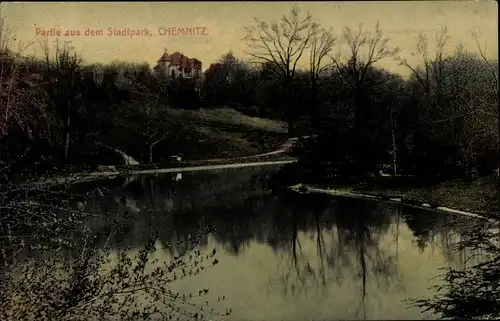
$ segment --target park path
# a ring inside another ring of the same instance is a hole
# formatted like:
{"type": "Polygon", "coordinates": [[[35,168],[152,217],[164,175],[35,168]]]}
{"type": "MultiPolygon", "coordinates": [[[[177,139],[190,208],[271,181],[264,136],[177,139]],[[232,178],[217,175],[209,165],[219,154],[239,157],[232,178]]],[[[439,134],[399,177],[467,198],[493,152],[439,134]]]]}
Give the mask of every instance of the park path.
{"type": "MultiPolygon", "coordinates": [[[[286,140],[277,150],[270,152],[259,154],[247,156],[242,156],[229,158],[225,158],[207,159],[202,161],[218,161],[229,160],[246,159],[262,157],[283,154],[289,151],[297,142],[299,138],[295,137],[286,140]]],[[[141,164],[132,157],[126,154],[122,151],[117,149],[112,149],[118,153],[122,156],[124,160],[126,165],[136,165],[141,164]]]]}
{"type": "MultiPolygon", "coordinates": [[[[158,173],[176,173],[192,171],[197,171],[245,167],[258,166],[263,166],[287,164],[295,162],[295,160],[267,161],[256,161],[254,162],[247,162],[226,164],[193,166],[169,168],[155,169],[132,170],[127,173],[128,176],[132,175],[158,173]]],[[[89,181],[105,178],[114,178],[122,173],[115,171],[98,171],[90,173],[73,174],[66,176],[47,178],[35,182],[21,183],[18,185],[55,185],[89,181]]],[[[276,151],[255,155],[240,157],[203,160],[203,162],[231,160],[245,160],[273,155],[283,154],[289,151],[299,139],[297,136],[286,140],[276,151]]],[[[112,148],[123,157],[127,164],[134,165],[140,164],[135,159],[119,150],[112,148]]]]}
{"type": "MultiPolygon", "coordinates": [[[[277,150],[270,152],[259,154],[247,156],[243,156],[228,158],[222,158],[203,160],[204,161],[218,161],[231,160],[235,160],[242,159],[240,160],[249,159],[263,157],[268,156],[284,154],[289,151],[290,151],[292,147],[296,144],[299,138],[300,137],[293,137],[295,138],[290,138],[285,141],[277,150]]],[[[307,139],[307,136],[302,137],[307,139]]]]}

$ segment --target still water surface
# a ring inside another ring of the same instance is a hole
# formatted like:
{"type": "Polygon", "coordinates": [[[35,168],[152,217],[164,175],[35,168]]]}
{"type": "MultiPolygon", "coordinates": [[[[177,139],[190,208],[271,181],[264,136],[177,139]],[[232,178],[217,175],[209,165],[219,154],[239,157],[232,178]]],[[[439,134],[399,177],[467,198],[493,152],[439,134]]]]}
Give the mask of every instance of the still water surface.
{"type": "Polygon", "coordinates": [[[132,252],[143,246],[153,232],[159,232],[159,249],[154,255],[161,260],[170,260],[172,253],[165,244],[177,244],[179,240],[185,240],[207,226],[213,226],[216,230],[201,240],[200,250],[208,252],[215,248],[219,262],[216,266],[195,276],[174,283],[173,288],[182,292],[195,292],[202,288],[210,289],[207,300],[215,303],[221,295],[227,299],[213,307],[219,310],[231,308],[232,314],[225,320],[267,320],[400,319],[420,319],[432,317],[408,306],[404,299],[426,297],[433,295],[429,287],[439,282],[440,268],[447,266],[464,268],[466,252],[456,252],[451,245],[460,238],[471,218],[445,215],[387,203],[340,198],[324,195],[304,195],[291,192],[270,193],[267,189],[266,177],[276,171],[277,167],[260,167],[138,177],[109,184],[110,193],[83,204],[94,213],[102,216],[118,215],[125,224],[125,230],[107,239],[112,226],[111,221],[101,217],[92,218],[90,224],[105,235],[109,246],[118,251],[130,246],[132,252]]]}

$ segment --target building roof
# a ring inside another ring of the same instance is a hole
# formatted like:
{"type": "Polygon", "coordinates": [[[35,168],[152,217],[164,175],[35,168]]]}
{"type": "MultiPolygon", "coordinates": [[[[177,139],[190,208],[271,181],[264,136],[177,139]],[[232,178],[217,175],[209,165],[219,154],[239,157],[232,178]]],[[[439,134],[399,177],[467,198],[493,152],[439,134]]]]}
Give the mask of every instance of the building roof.
{"type": "Polygon", "coordinates": [[[190,58],[178,52],[175,52],[171,54],[164,53],[157,62],[168,61],[170,62],[170,65],[175,66],[181,66],[179,67],[184,68],[195,67],[197,64],[201,69],[201,61],[195,58],[190,58]]]}

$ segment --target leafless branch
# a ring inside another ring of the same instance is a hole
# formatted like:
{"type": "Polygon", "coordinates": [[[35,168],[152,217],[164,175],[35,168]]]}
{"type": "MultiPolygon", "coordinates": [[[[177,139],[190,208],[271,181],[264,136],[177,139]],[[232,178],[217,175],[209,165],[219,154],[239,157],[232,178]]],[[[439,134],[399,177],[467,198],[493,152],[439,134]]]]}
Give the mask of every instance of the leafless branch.
{"type": "Polygon", "coordinates": [[[400,62],[400,64],[408,68],[424,90],[427,96],[430,96],[431,90],[432,78],[435,82],[437,88],[439,88],[441,81],[443,70],[443,60],[444,50],[449,39],[447,27],[443,27],[435,36],[436,48],[435,58],[432,62],[429,56],[429,49],[428,51],[429,41],[427,36],[423,31],[417,36],[416,54],[421,57],[423,65],[422,69],[411,67],[406,59],[399,57],[395,58],[400,62]]]}
{"type": "Polygon", "coordinates": [[[479,37],[477,33],[473,32],[472,36],[473,36],[476,42],[478,50],[480,55],[483,60],[487,65],[491,74],[491,77],[492,87],[495,93],[496,101],[498,106],[499,100],[499,89],[498,76],[498,72],[493,65],[489,59],[488,60],[485,54],[486,50],[486,44],[484,48],[485,49],[482,49],[479,41],[479,37]]]}
{"type": "Polygon", "coordinates": [[[294,77],[296,70],[297,64],[303,55],[305,50],[310,47],[310,43],[313,37],[316,26],[312,21],[312,16],[308,13],[304,19],[300,19],[298,7],[294,7],[291,12],[290,17],[283,15],[280,22],[269,24],[256,18],[255,19],[256,26],[246,28],[247,35],[244,39],[250,48],[246,53],[255,59],[258,63],[268,63],[272,70],[280,77],[289,79],[294,77]]]}
{"type": "Polygon", "coordinates": [[[339,72],[350,87],[355,87],[364,82],[369,70],[378,62],[383,59],[393,57],[400,51],[398,47],[390,49],[388,45],[389,38],[384,37],[378,22],[377,23],[373,32],[369,32],[363,28],[362,23],[355,32],[351,27],[344,27],[343,38],[343,42],[347,43],[349,54],[344,64],[340,60],[340,53],[335,57],[330,57],[337,68],[339,72]]]}
{"type": "Polygon", "coordinates": [[[314,86],[324,72],[334,66],[334,62],[332,61],[324,64],[324,59],[329,56],[337,39],[333,34],[332,30],[327,30],[318,26],[316,26],[313,31],[313,35],[311,43],[309,66],[310,79],[312,84],[314,86]]]}

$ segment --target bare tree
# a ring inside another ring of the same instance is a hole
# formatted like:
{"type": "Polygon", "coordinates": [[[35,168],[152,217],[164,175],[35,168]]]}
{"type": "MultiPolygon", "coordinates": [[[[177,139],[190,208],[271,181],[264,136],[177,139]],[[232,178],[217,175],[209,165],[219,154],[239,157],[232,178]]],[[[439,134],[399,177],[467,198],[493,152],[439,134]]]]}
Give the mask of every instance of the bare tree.
{"type": "Polygon", "coordinates": [[[0,18],[0,139],[10,133],[12,129],[18,129],[31,140],[35,135],[40,137],[48,133],[48,118],[45,101],[45,93],[41,85],[40,75],[33,72],[30,68],[32,61],[22,57],[22,53],[32,45],[32,42],[23,43],[15,38],[15,30],[7,27],[5,18],[0,18]]]}
{"type": "Polygon", "coordinates": [[[498,148],[498,97],[496,97],[496,89],[490,75],[490,62],[485,62],[475,54],[457,50],[454,56],[447,59],[443,75],[443,99],[447,104],[447,112],[439,118],[439,125],[446,128],[451,135],[453,142],[459,149],[461,162],[464,168],[472,174],[475,172],[476,156],[498,148]]]}
{"type": "Polygon", "coordinates": [[[429,37],[423,32],[419,33],[416,42],[416,54],[421,60],[421,66],[413,67],[409,64],[406,58],[398,57],[395,59],[403,66],[409,69],[411,73],[411,77],[416,81],[418,91],[422,90],[422,95],[419,101],[420,108],[418,110],[418,121],[428,125],[431,131],[438,135],[443,135],[449,131],[441,125],[437,127],[433,124],[438,114],[445,112],[445,108],[441,108],[443,104],[443,75],[446,62],[444,55],[444,51],[449,39],[447,27],[443,27],[434,34],[435,52],[433,59],[429,52],[429,37]]]}
{"type": "MultiPolygon", "coordinates": [[[[474,32],[473,36],[476,42],[479,54],[482,60],[487,67],[487,71],[489,72],[489,77],[487,77],[487,90],[493,94],[487,95],[484,98],[477,95],[473,95],[481,106],[481,108],[477,108],[478,111],[488,118],[488,123],[494,125],[485,133],[487,137],[492,137],[497,141],[495,142],[497,150],[500,150],[499,130],[500,118],[499,84],[498,75],[498,60],[494,63],[486,57],[486,43],[482,50],[479,40],[479,35],[474,32]]],[[[475,91],[469,91],[473,94],[475,91]]]]}
{"type": "Polygon", "coordinates": [[[13,29],[6,27],[6,18],[0,18],[0,96],[1,102],[0,137],[6,134],[13,123],[17,124],[21,129],[29,131],[29,116],[24,109],[28,99],[33,100],[34,92],[29,90],[31,83],[24,79],[27,75],[23,73],[24,60],[21,55],[32,43],[23,44],[19,41],[17,51],[13,47],[16,42],[13,29]],[[29,85],[24,87],[23,83],[29,85]]]}
{"type": "Polygon", "coordinates": [[[340,51],[336,57],[331,57],[334,64],[346,83],[353,89],[358,88],[363,85],[371,68],[382,59],[389,58],[396,56],[400,51],[398,47],[391,49],[388,45],[389,38],[383,36],[379,23],[377,22],[373,34],[364,29],[361,24],[356,32],[348,26],[344,28],[342,40],[347,44],[349,52],[345,65],[346,69],[342,67],[341,56],[340,51]]]}
{"type": "Polygon", "coordinates": [[[495,113],[496,110],[496,114],[491,114],[494,116],[499,117],[498,112],[500,107],[499,96],[499,91],[498,68],[498,61],[496,61],[496,66],[492,61],[487,58],[485,54],[486,50],[486,44],[484,49],[482,49],[479,40],[478,34],[474,32],[473,36],[476,42],[479,54],[485,64],[487,65],[490,76],[488,78],[488,86],[493,93],[492,98],[493,98],[492,102],[487,105],[492,108],[495,113]]]}
{"type": "Polygon", "coordinates": [[[55,114],[62,118],[64,125],[64,160],[68,162],[71,135],[72,129],[74,130],[76,126],[72,122],[72,116],[81,106],[82,99],[81,90],[81,58],[76,54],[68,41],[61,43],[58,39],[55,44],[55,51],[52,56],[50,46],[47,39],[39,43],[44,51],[46,74],[47,78],[46,81],[49,98],[55,114]]]}
{"type": "MultiPolygon", "coordinates": [[[[391,78],[389,73],[387,79],[380,80],[376,80],[377,77],[368,77],[373,73],[375,64],[384,59],[396,56],[399,51],[399,47],[390,48],[388,44],[389,38],[384,37],[378,22],[377,23],[373,32],[369,32],[360,25],[356,31],[349,27],[345,27],[343,33],[342,42],[346,44],[348,49],[348,54],[343,62],[340,50],[336,56],[331,56],[331,60],[338,71],[344,84],[346,84],[350,92],[354,121],[354,133],[358,146],[355,150],[357,163],[362,171],[366,172],[376,171],[373,161],[369,161],[364,153],[367,152],[360,144],[367,143],[371,138],[362,133],[368,131],[367,122],[370,117],[364,110],[365,106],[369,105],[368,102],[367,90],[371,87],[379,85],[387,81],[391,78]]],[[[373,152],[379,150],[377,147],[373,152]]],[[[373,159],[373,154],[369,157],[373,159]]]]}
{"type": "Polygon", "coordinates": [[[397,57],[401,64],[409,69],[413,77],[415,77],[423,89],[426,96],[426,101],[429,102],[432,98],[433,86],[435,86],[436,91],[436,103],[441,101],[442,86],[441,81],[443,74],[444,50],[449,39],[447,27],[443,27],[440,31],[435,33],[435,42],[436,50],[434,59],[430,58],[429,51],[429,40],[426,34],[422,32],[418,35],[417,39],[416,54],[422,58],[423,68],[413,68],[405,58],[397,57]]]}
{"type": "Polygon", "coordinates": [[[477,44],[480,58],[465,51],[462,46],[458,47],[454,55],[444,56],[444,50],[449,39],[446,26],[435,34],[435,56],[431,58],[429,52],[429,42],[427,36],[422,33],[417,38],[417,53],[422,59],[421,67],[411,67],[406,59],[399,58],[402,65],[407,67],[415,80],[423,90],[423,96],[420,100],[419,122],[427,126],[435,136],[452,142],[459,149],[461,167],[473,175],[479,144],[484,148],[491,148],[491,139],[487,138],[493,136],[498,137],[498,87],[497,70],[492,62],[485,57],[484,52],[479,43],[478,34],[472,33],[477,44]]]}
{"type": "Polygon", "coordinates": [[[334,65],[330,62],[324,63],[325,58],[329,56],[337,39],[333,34],[331,29],[328,30],[315,25],[313,29],[313,34],[311,42],[309,65],[309,74],[311,90],[311,124],[313,128],[317,128],[319,117],[318,94],[322,81],[324,73],[334,65]]]}
{"type": "Polygon", "coordinates": [[[166,109],[159,103],[156,104],[152,102],[143,102],[139,108],[127,107],[125,113],[127,113],[124,118],[125,124],[134,124],[134,129],[131,128],[133,135],[140,137],[141,141],[148,149],[148,154],[147,161],[152,164],[153,160],[153,152],[156,145],[168,137],[169,133],[169,122],[168,122],[166,109]]]}
{"type": "Polygon", "coordinates": [[[288,119],[288,127],[289,133],[293,133],[296,116],[296,107],[292,96],[293,86],[293,82],[296,71],[297,65],[306,50],[310,45],[312,39],[317,25],[312,20],[312,16],[308,13],[303,19],[299,16],[300,12],[295,5],[292,9],[289,17],[283,15],[280,22],[269,24],[260,20],[255,18],[256,26],[246,28],[247,34],[244,39],[250,48],[246,53],[255,59],[258,63],[266,63],[283,82],[286,90],[288,99],[286,108],[288,119]]]}
{"type": "MultiPolygon", "coordinates": [[[[389,124],[391,140],[392,150],[391,152],[392,156],[392,174],[397,177],[398,173],[398,146],[396,138],[397,136],[398,119],[400,114],[404,107],[403,108],[404,103],[403,103],[401,95],[395,95],[394,103],[389,103],[388,106],[383,106],[388,108],[389,118],[389,124]]],[[[387,85],[383,87],[383,91],[388,95],[394,95],[394,92],[404,93],[404,80],[398,77],[394,77],[391,81],[387,82],[387,85]]]]}

